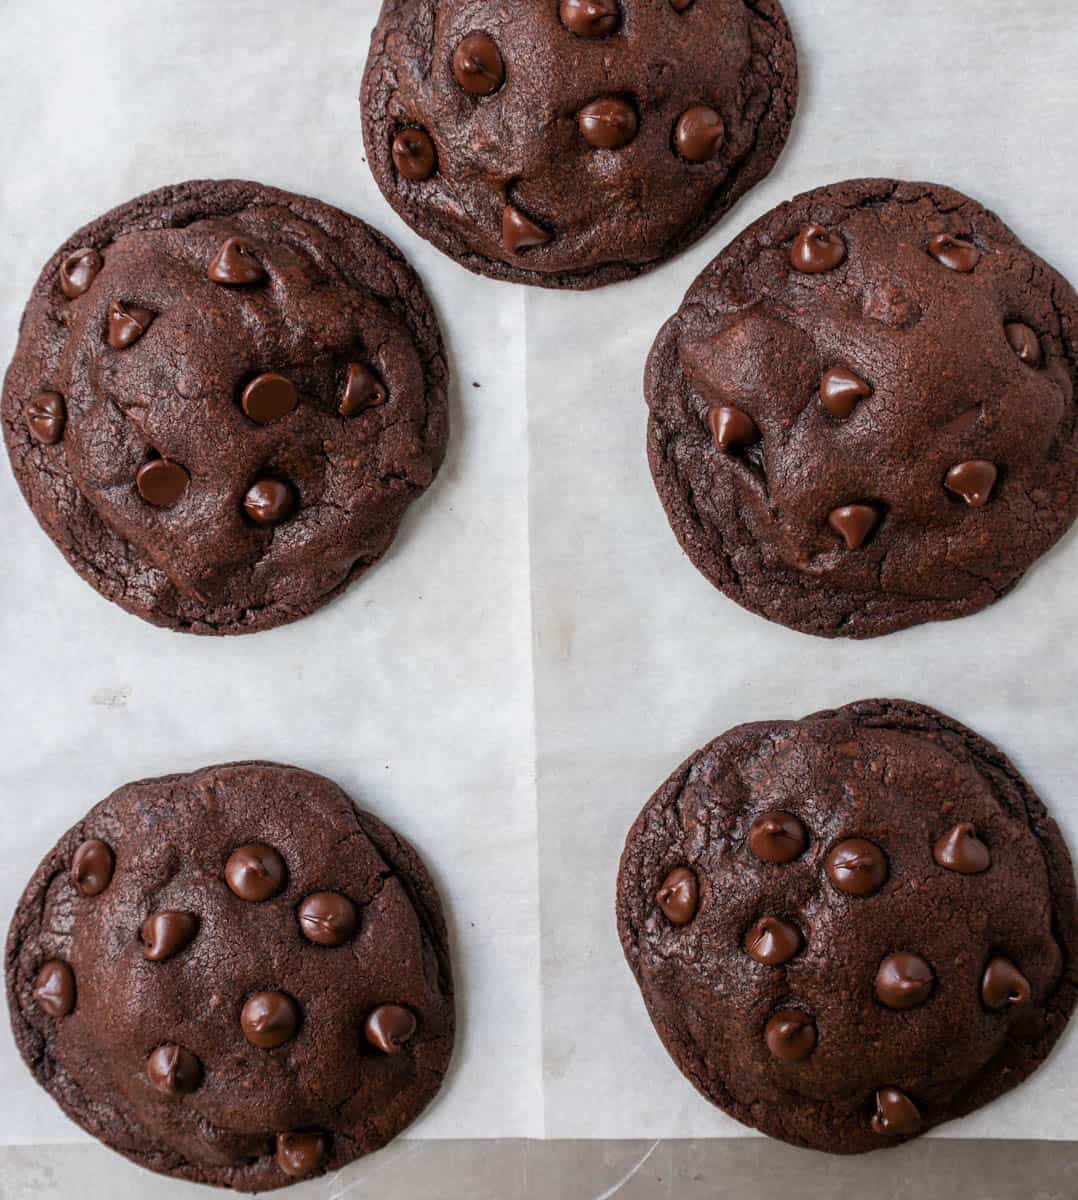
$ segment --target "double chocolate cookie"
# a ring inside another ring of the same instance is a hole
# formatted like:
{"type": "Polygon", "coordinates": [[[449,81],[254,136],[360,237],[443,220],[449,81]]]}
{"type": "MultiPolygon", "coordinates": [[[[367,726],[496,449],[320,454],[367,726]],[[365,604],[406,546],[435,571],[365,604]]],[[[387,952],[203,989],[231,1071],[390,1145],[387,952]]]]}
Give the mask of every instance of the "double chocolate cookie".
{"type": "Polygon", "coordinates": [[[39,521],[78,572],[103,595],[149,621],[190,633],[243,633],[290,622],[320,607],[385,553],[409,504],[430,484],[443,458],[447,435],[446,363],[435,315],[418,279],[389,242],[356,218],[316,201],[251,183],[202,181],[165,188],[117,208],[73,235],[46,265],[30,301],[2,396],[4,432],[16,478],[39,521]]]}
{"type": "Polygon", "coordinates": [[[706,1097],[739,1120],[794,1144],[845,1154],[887,1147],[977,1108],[1019,1083],[1040,1065],[1063,1030],[1078,997],[1078,916],[1073,869],[1058,828],[1012,764],[995,747],[939,712],[908,702],[875,699],[797,721],[753,724],[731,730],[689,758],[652,797],[629,834],[619,874],[617,908],[621,941],[658,1033],[677,1065],[706,1097]]]}
{"type": "Polygon", "coordinates": [[[362,91],[364,138],[373,173],[388,201],[415,230],[468,269],[496,278],[557,288],[589,288],[633,277],[665,260],[703,235],[739,197],[768,173],[786,141],[796,105],[798,85],[796,51],[779,0],[569,0],[495,4],[482,0],[385,0],[371,46],[362,91]]]}
{"type": "Polygon", "coordinates": [[[1003,597],[1070,526],[1078,510],[1078,297],[1067,282],[1021,244],[999,219],[957,192],[936,185],[870,180],[840,184],[803,195],[769,213],[734,241],[696,280],[679,311],[658,334],[647,368],[648,450],[653,476],[673,529],[691,560],[719,588],[743,606],[794,629],[825,636],[872,637],[922,622],[968,615],[1003,597]]]}
{"type": "Polygon", "coordinates": [[[386,1144],[418,1115],[438,1090],[450,1060],[454,1027],[453,993],[445,923],[433,884],[413,848],[319,775],[268,763],[240,763],[126,785],[99,804],[45,857],[22,896],[11,925],[6,954],[7,994],[16,1043],[39,1083],[85,1130],[142,1166],[177,1178],[258,1192],[335,1169],[386,1144]]]}

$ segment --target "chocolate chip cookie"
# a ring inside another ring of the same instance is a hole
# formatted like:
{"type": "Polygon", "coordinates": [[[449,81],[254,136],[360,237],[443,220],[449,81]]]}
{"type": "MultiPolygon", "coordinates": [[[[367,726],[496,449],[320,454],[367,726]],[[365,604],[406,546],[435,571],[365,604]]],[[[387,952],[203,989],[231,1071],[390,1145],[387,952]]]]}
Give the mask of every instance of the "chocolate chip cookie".
{"type": "Polygon", "coordinates": [[[679,1067],[706,1097],[738,1120],[791,1143],[842,1154],[891,1146],[985,1104],[1032,1074],[1060,1036],[1078,998],[1078,916],[1073,868],[1058,828],[1011,762],[978,735],[938,712],[906,701],[871,700],[799,720],[745,725],[725,733],[686,761],[649,801],[628,836],[618,881],[617,910],[621,941],[659,1036],[679,1067]]]}
{"type": "Polygon", "coordinates": [[[322,203],[252,183],[201,181],[163,189],[123,205],[74,234],[46,265],[27,308],[3,395],[3,427],[15,476],[39,521],[78,572],[106,597],[155,624],[193,633],[243,633],[286,623],[316,610],[379,559],[389,546],[407,507],[430,484],[442,460],[447,436],[446,363],[436,319],[420,282],[390,243],[359,220],[322,203]]]}
{"type": "Polygon", "coordinates": [[[1068,528],[1078,512],[1078,425],[1074,390],[1078,365],[1078,296],[1063,278],[1023,246],[998,218],[956,191],[933,185],[867,179],[823,188],[778,207],[744,232],[701,274],[654,344],[647,367],[648,453],[657,489],[682,548],[713,584],[742,606],[791,628],[824,636],[873,637],[922,622],[972,614],[1005,595],[1068,528]]]}
{"type": "Polygon", "coordinates": [[[331,781],[295,768],[265,763],[239,763],[129,784],[100,803],[49,852],[22,895],[10,929],[6,957],[7,994],[16,1042],[33,1074],[72,1119],[97,1138],[142,1166],[176,1178],[258,1192],[335,1169],[384,1145],[414,1120],[438,1091],[450,1059],[454,1028],[453,992],[445,923],[434,886],[413,847],[372,816],[358,810],[331,781]]]}
{"type": "Polygon", "coordinates": [[[491,4],[481,0],[385,0],[368,57],[361,98],[367,158],[387,200],[416,231],[468,269],[499,279],[557,288],[590,288],[634,277],[680,251],[706,233],[740,196],[770,172],[786,141],[797,101],[797,60],[791,33],[778,0],[551,0],[541,3],[491,4]]]}

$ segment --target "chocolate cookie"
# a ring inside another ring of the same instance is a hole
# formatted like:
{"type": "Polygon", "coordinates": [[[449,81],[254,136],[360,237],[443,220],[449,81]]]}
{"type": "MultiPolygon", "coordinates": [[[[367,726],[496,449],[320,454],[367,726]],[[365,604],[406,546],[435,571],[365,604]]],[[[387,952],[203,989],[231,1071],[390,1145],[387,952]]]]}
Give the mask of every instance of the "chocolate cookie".
{"type": "Polygon", "coordinates": [[[1067,1022],[1078,995],[1078,917],[1073,869],[1059,830],[1029,786],[999,750],[947,716],[911,702],[872,700],[795,721],[752,724],[733,729],[691,756],[654,795],[629,833],[618,880],[617,909],[621,941],[658,1033],[677,1065],[706,1097],[739,1120],[795,1144],[844,1154],[887,1147],[981,1106],[1026,1078],[1044,1060],[1067,1022]]]}
{"type": "Polygon", "coordinates": [[[24,315],[20,341],[3,390],[3,425],[14,473],[36,517],[78,572],[106,597],[155,624],[195,633],[242,633],[290,622],[320,607],[385,553],[409,504],[430,484],[442,460],[447,436],[446,363],[435,315],[418,279],[389,242],[356,218],[316,201],[252,183],[201,181],[166,188],[123,205],[74,234],[46,265],[24,315]]]}
{"type": "Polygon", "coordinates": [[[1078,365],[1078,297],[1065,280],[1021,244],[999,219],[959,193],[935,185],[871,180],[840,184],[803,195],[769,213],[734,241],[696,280],[679,311],[660,331],[647,366],[648,452],[656,486],[682,548],[711,582],[744,607],[792,628],[823,636],[872,637],[922,622],[968,615],[1001,598],[1070,525],[1078,511],[1078,426],[1074,391],[1078,365]]]}
{"type": "Polygon", "coordinates": [[[494,5],[483,0],[386,0],[373,36],[361,94],[366,153],[378,184],[392,206],[417,232],[468,269],[499,279],[557,288],[590,288],[634,277],[682,250],[707,232],[738,198],[769,172],[786,141],[796,105],[798,85],[796,51],[779,0],[568,0],[494,5]]]}
{"type": "Polygon", "coordinates": [[[34,1075],[71,1118],[97,1138],[142,1166],[177,1178],[258,1192],[335,1169],[384,1145],[414,1120],[438,1090],[450,1059],[455,1024],[446,926],[434,886],[414,849],[321,776],[269,763],[241,763],[129,784],[102,801],[47,854],[22,896],[11,925],[6,954],[7,995],[17,1046],[34,1075]]]}

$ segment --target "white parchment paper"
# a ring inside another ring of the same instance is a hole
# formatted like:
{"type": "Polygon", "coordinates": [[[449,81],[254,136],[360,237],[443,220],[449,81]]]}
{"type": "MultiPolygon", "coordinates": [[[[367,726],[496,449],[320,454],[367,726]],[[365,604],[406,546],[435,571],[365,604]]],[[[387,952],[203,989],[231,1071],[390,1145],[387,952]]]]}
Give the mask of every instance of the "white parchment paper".
{"type": "MultiPolygon", "coordinates": [[[[408,231],[381,198],[363,161],[357,95],[377,0],[163,0],[136,6],[93,0],[0,0],[0,365],[11,357],[22,307],[44,260],[74,228],[128,197],[165,183],[201,176],[254,178],[342,205],[392,236],[421,273],[440,313],[454,369],[450,458],[384,562],[338,603],[288,628],[240,639],[199,639],[160,632],[106,603],[70,570],[27,512],[7,467],[0,468],[0,819],[0,912],[6,920],[39,857],[93,803],[127,780],[246,757],[268,757],[324,772],[417,843],[441,886],[454,936],[461,1024],[456,1061],[441,1097],[409,1137],[700,1137],[744,1134],[685,1083],[652,1033],[613,928],[613,886],[624,833],[649,794],[689,752],[738,721],[794,716],[871,695],[899,695],[937,705],[999,743],[1028,775],[1078,850],[1074,741],[1078,655],[1074,642],[1078,533],[1066,538],[1013,595],[982,615],[861,644],[817,641],[759,620],[719,596],[681,555],[653,491],[644,456],[643,363],[652,338],[699,270],[749,221],[797,191],[861,174],[933,179],[959,187],[996,209],[1030,245],[1078,282],[1075,233],[1078,10],[1071,0],[907,0],[785,0],[800,48],[803,98],[794,137],[777,170],[692,252],[637,282],[580,295],[496,285],[464,272],[408,231]]],[[[1078,1037],[1073,1030],[1032,1083],[943,1132],[943,1136],[1075,1138],[1078,1127],[1078,1037]]],[[[27,1143],[83,1137],[30,1078],[7,1035],[0,1038],[0,1142],[27,1143]]]]}

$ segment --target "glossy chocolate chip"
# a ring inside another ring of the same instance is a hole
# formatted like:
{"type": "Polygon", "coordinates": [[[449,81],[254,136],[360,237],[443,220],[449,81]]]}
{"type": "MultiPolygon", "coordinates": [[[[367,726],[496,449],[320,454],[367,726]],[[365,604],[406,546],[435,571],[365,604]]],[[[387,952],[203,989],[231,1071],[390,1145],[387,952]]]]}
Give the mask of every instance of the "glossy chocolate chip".
{"type": "Polygon", "coordinates": [[[880,1002],[888,1008],[902,1011],[920,1006],[930,997],[936,981],[930,964],[915,953],[899,952],[884,959],[879,968],[875,982],[875,992],[880,1002]]]}
{"type": "Polygon", "coordinates": [[[945,479],[945,488],[955,494],[961,496],[969,507],[980,508],[987,504],[998,478],[998,469],[993,463],[983,460],[970,460],[956,465],[949,470],[945,479]]]}
{"type": "Polygon", "coordinates": [[[287,993],[276,991],[256,992],[248,998],[242,1009],[240,1021],[244,1035],[251,1044],[261,1049],[274,1049],[284,1044],[292,1038],[298,1030],[300,1018],[296,1002],[287,993]]]}
{"type": "Polygon", "coordinates": [[[364,1028],[364,1034],[367,1042],[384,1053],[392,1055],[400,1052],[405,1044],[412,1038],[417,1027],[417,1021],[412,1012],[403,1006],[388,1003],[377,1008],[367,1018],[364,1028]]]}
{"type": "Polygon", "coordinates": [[[748,845],[751,852],[757,859],[771,864],[782,865],[792,862],[803,853],[808,844],[808,833],[803,823],[794,815],[784,812],[772,812],[757,817],[751,825],[748,836],[748,845]]]}
{"type": "Polygon", "coordinates": [[[796,1062],[807,1058],[816,1046],[817,1034],[815,1023],[809,1015],[797,1009],[788,1009],[779,1012],[770,1018],[765,1028],[765,1040],[772,1056],[781,1061],[796,1062]]]}
{"type": "Polygon", "coordinates": [[[887,859],[881,848],[863,838],[846,839],[837,844],[828,855],[826,866],[828,876],[835,888],[842,892],[855,897],[865,898],[877,892],[887,880],[889,872],[887,859]]]}
{"type": "Polygon", "coordinates": [[[257,524],[264,526],[274,525],[282,522],[295,513],[296,503],[294,492],[288,484],[272,478],[267,478],[258,481],[249,488],[244,499],[244,510],[249,518],[257,524]]]}
{"type": "Polygon", "coordinates": [[[159,962],[167,960],[185,948],[196,936],[199,926],[198,918],[190,913],[178,911],[159,911],[148,916],[142,924],[140,933],[144,956],[148,961],[159,962]]]}
{"type": "Polygon", "coordinates": [[[354,935],[358,921],[356,906],[348,897],[336,892],[324,891],[307,896],[300,904],[297,915],[301,931],[308,940],[326,947],[337,947],[345,943],[354,935]]]}
{"type": "Polygon", "coordinates": [[[279,853],[271,847],[264,844],[250,843],[241,846],[232,852],[225,866],[225,879],[230,890],[241,899],[250,902],[263,902],[278,893],[283,885],[285,877],[285,864],[279,853]]]}
{"type": "Polygon", "coordinates": [[[579,37],[592,38],[607,36],[616,31],[620,25],[621,17],[617,0],[561,0],[559,11],[560,18],[564,26],[579,37]]]}
{"type": "Polygon", "coordinates": [[[73,300],[84,294],[90,287],[105,263],[97,249],[83,248],[73,252],[62,262],[60,269],[60,277],[61,289],[66,297],[73,300]]]}
{"type": "Polygon", "coordinates": [[[433,141],[426,131],[414,127],[400,130],[395,137],[390,151],[396,168],[401,176],[412,181],[424,181],[434,174],[437,164],[437,155],[433,141]]]}
{"type": "Polygon", "coordinates": [[[782,965],[797,955],[802,945],[801,933],[795,925],[776,917],[766,916],[757,921],[747,933],[744,942],[745,952],[758,963],[773,966],[782,965]]]}
{"type": "Polygon", "coordinates": [[[990,1010],[997,1011],[1013,1006],[1024,1005],[1030,1000],[1031,988],[1027,979],[1011,961],[1001,956],[996,956],[989,961],[982,979],[981,992],[983,1003],[990,1010]]]}
{"type": "Polygon", "coordinates": [[[192,1093],[200,1086],[203,1076],[203,1068],[199,1059],[189,1050],[176,1044],[166,1043],[153,1050],[147,1060],[146,1069],[148,1078],[155,1088],[166,1095],[180,1096],[192,1093]]]}
{"type": "Polygon", "coordinates": [[[462,89],[470,95],[479,96],[489,96],[501,87],[505,77],[505,67],[497,45],[489,35],[480,32],[467,35],[458,45],[452,58],[452,69],[454,77],[462,89]]]}
{"type": "Polygon", "coordinates": [[[656,894],[656,901],[668,920],[677,927],[685,926],[692,921],[697,911],[699,899],[699,887],[697,877],[693,871],[685,867],[677,867],[666,876],[656,894]]]}
{"type": "Polygon", "coordinates": [[[938,234],[929,241],[929,253],[942,264],[951,270],[962,273],[970,273],[975,269],[981,256],[980,250],[972,243],[949,234],[938,234]]]}
{"type": "Polygon", "coordinates": [[[32,992],[32,997],[38,1009],[48,1016],[58,1019],[67,1015],[75,1008],[76,988],[73,971],[67,963],[60,960],[50,960],[41,967],[36,976],[32,992]]]}
{"type": "Polygon", "coordinates": [[[281,1170],[290,1177],[297,1178],[308,1176],[319,1169],[324,1159],[326,1150],[326,1138],[323,1134],[308,1132],[289,1132],[278,1134],[276,1140],[276,1161],[281,1170]]]}
{"type": "Polygon", "coordinates": [[[72,858],[71,877],[75,887],[84,897],[95,897],[107,888],[113,877],[115,862],[113,851],[106,843],[97,839],[84,841],[76,850],[72,858]]]}
{"type": "Polygon", "coordinates": [[[1005,327],[1005,334],[1010,345],[1019,359],[1031,367],[1036,368],[1041,365],[1043,358],[1042,348],[1038,336],[1033,329],[1021,322],[1010,322],[1005,327]]]}
{"type": "Polygon", "coordinates": [[[62,437],[66,421],[66,407],[62,396],[54,392],[44,392],[37,395],[27,403],[25,411],[28,428],[32,436],[40,443],[47,445],[57,444],[62,437]]]}
{"type": "Polygon", "coordinates": [[[552,240],[552,234],[537,224],[513,206],[507,205],[503,212],[502,235],[504,249],[508,254],[515,255],[528,248],[544,245],[552,240]]]}
{"type": "Polygon", "coordinates": [[[794,269],[802,273],[813,274],[825,273],[836,268],[845,260],[847,252],[846,244],[842,236],[817,224],[810,224],[803,229],[794,241],[790,251],[790,261],[794,269]]]}
{"type": "Polygon", "coordinates": [[[260,375],[248,383],[242,394],[241,405],[247,416],[256,423],[265,424],[280,419],[293,411],[298,401],[298,394],[292,380],[273,372],[260,375]]]}
{"type": "Polygon", "coordinates": [[[978,874],[987,870],[991,864],[991,855],[987,846],[977,835],[975,826],[968,822],[961,822],[939,838],[934,845],[933,854],[935,862],[941,867],[962,874],[978,874]]]}
{"type": "Polygon", "coordinates": [[[921,1128],[922,1120],[919,1110],[906,1094],[894,1087],[884,1087],[877,1090],[875,1101],[875,1111],[871,1123],[873,1131],[882,1136],[903,1136],[915,1134],[921,1128]]]}
{"type": "Polygon", "coordinates": [[[252,246],[242,238],[232,237],[225,241],[208,267],[207,276],[212,282],[230,286],[242,286],[263,282],[266,278],[265,269],[256,257],[252,246]]]}
{"type": "Polygon", "coordinates": [[[839,506],[831,511],[828,517],[828,523],[832,530],[843,538],[849,550],[856,550],[863,546],[880,521],[880,512],[872,506],[860,504],[839,506]]]}
{"type": "Polygon", "coordinates": [[[385,387],[370,368],[361,363],[350,363],[344,390],[339,407],[340,416],[352,417],[367,409],[385,403],[387,396],[385,387]]]}
{"type": "Polygon", "coordinates": [[[829,369],[823,376],[820,387],[820,394],[823,407],[836,419],[847,419],[853,414],[859,401],[873,396],[873,388],[852,371],[840,366],[829,369]]]}
{"type": "Polygon", "coordinates": [[[752,445],[760,440],[760,432],[754,420],[737,406],[723,405],[710,408],[708,414],[708,422],[714,444],[720,452],[727,453],[732,447],[752,445]]]}
{"type": "Polygon", "coordinates": [[[596,99],[585,106],[578,113],[578,123],[582,136],[592,146],[603,149],[617,149],[631,142],[638,132],[638,119],[636,111],[631,103],[616,97],[596,99]]]}
{"type": "Polygon", "coordinates": [[[158,458],[145,463],[138,471],[136,477],[137,490],[146,502],[156,507],[170,507],[178,502],[186,492],[189,481],[189,473],[179,464],[166,458],[158,458]]]}
{"type": "Polygon", "coordinates": [[[723,142],[725,131],[721,116],[715,109],[704,105],[698,105],[689,108],[680,116],[675,126],[674,143],[679,154],[686,160],[695,164],[707,162],[716,156],[723,142]]]}
{"type": "Polygon", "coordinates": [[[108,314],[108,343],[113,349],[120,350],[128,348],[142,336],[153,320],[155,315],[152,311],[142,307],[111,301],[108,314]]]}

